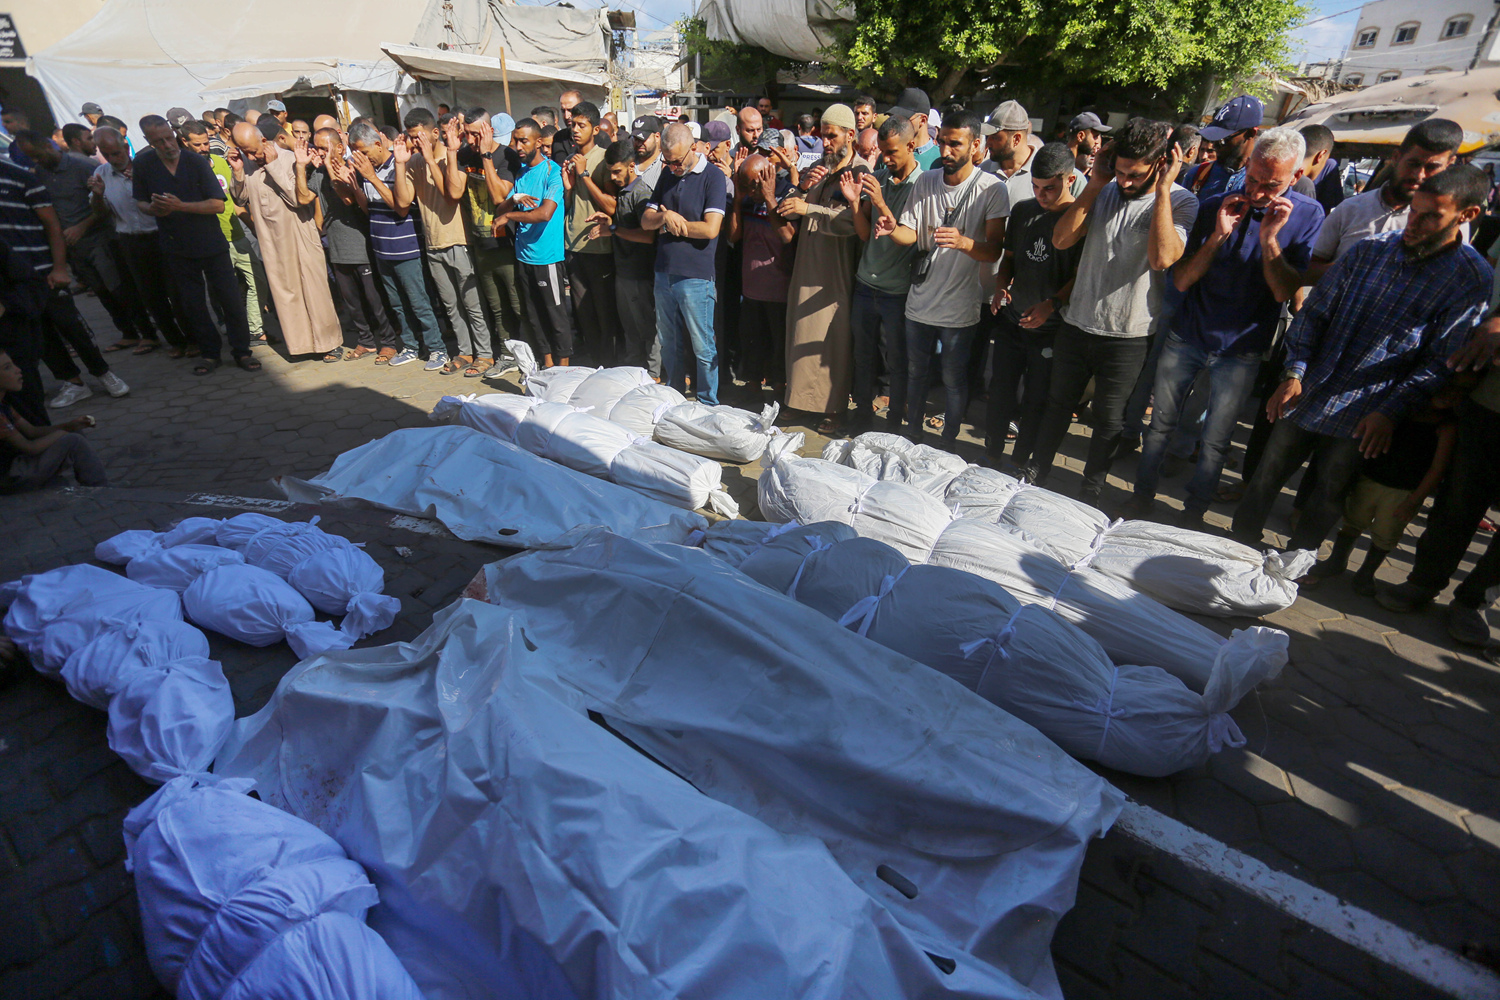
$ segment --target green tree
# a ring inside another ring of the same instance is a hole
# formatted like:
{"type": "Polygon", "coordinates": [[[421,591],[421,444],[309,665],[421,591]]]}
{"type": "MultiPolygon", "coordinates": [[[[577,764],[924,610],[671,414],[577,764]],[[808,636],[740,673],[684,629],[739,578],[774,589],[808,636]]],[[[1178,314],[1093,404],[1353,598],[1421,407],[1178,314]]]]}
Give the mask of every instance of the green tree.
{"type": "Polygon", "coordinates": [[[1062,86],[1086,83],[1123,86],[1142,84],[1165,88],[1185,79],[1246,79],[1258,70],[1285,64],[1287,30],[1303,18],[1306,10],[1298,0],[999,0],[857,0],[856,20],[825,53],[828,65],[858,85],[896,87],[923,82],[936,103],[985,76],[1001,72],[1008,79],[1062,86]]]}

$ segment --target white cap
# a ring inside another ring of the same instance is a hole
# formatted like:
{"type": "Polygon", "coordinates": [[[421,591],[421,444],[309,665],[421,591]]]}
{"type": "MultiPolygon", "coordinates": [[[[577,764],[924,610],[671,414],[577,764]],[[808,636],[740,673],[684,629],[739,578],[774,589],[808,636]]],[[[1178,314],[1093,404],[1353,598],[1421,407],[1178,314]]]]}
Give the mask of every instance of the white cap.
{"type": "Polygon", "coordinates": [[[695,121],[689,121],[684,124],[686,124],[695,140],[701,139],[701,127],[699,123],[695,121]]]}

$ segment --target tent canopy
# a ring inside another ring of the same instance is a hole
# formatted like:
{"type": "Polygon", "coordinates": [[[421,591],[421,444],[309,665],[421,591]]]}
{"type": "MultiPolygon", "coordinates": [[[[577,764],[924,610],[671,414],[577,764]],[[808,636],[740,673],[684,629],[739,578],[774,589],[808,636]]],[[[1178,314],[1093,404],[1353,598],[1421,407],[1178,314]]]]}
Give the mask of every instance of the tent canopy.
{"type": "Polygon", "coordinates": [[[1397,146],[1411,126],[1432,116],[1454,121],[1464,129],[1464,141],[1459,151],[1467,153],[1500,141],[1500,68],[1488,68],[1402,79],[1343,94],[1331,100],[1306,107],[1285,122],[1289,125],[1323,124],[1331,130],[1338,143],[1383,146],[1397,146]]]}
{"type": "Polygon", "coordinates": [[[386,44],[494,57],[504,45],[509,66],[523,66],[552,85],[576,80],[570,74],[603,74],[607,60],[604,11],[532,6],[493,5],[483,0],[454,0],[446,12],[441,1],[346,0],[336,5],[311,4],[301,0],[245,0],[233,5],[210,4],[197,0],[107,0],[100,12],[78,30],[28,60],[28,72],[41,82],[58,122],[76,121],[84,102],[95,101],[133,126],[140,117],[180,105],[195,112],[204,105],[276,94],[338,90],[399,93],[407,80],[383,48],[386,44]]]}
{"type": "MultiPolygon", "coordinates": [[[[502,80],[500,56],[475,55],[419,46],[388,44],[381,47],[396,65],[417,79],[496,82],[502,80]]],[[[546,82],[569,83],[602,87],[607,83],[602,75],[565,70],[514,59],[507,54],[504,73],[512,83],[535,83],[546,82]]]]}
{"type": "Polygon", "coordinates": [[[779,55],[803,61],[815,61],[822,49],[834,40],[834,30],[854,21],[854,5],[840,0],[702,0],[697,10],[697,17],[704,19],[709,39],[759,46],[779,55]]]}

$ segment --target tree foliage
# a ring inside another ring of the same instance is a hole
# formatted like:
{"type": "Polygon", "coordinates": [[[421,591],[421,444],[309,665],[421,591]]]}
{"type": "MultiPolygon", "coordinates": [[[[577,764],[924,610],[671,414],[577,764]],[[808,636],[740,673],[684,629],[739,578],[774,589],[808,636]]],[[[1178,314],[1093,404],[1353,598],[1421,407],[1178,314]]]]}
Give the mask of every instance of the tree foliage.
{"type": "Polygon", "coordinates": [[[784,70],[795,73],[805,70],[807,64],[772,53],[759,47],[708,38],[705,22],[698,18],[684,18],[676,23],[682,42],[682,51],[684,58],[702,55],[702,79],[712,85],[741,86],[748,84],[758,87],[775,81],[778,72],[784,70]]]}
{"type": "Polygon", "coordinates": [[[1123,86],[1144,84],[1162,88],[1187,78],[1247,78],[1259,69],[1283,65],[1286,54],[1285,32],[1306,14],[1298,0],[988,0],[856,0],[856,20],[825,53],[829,65],[858,85],[895,87],[925,82],[934,101],[944,100],[975,75],[1007,70],[1006,76],[1045,85],[1097,84],[1123,86]]]}

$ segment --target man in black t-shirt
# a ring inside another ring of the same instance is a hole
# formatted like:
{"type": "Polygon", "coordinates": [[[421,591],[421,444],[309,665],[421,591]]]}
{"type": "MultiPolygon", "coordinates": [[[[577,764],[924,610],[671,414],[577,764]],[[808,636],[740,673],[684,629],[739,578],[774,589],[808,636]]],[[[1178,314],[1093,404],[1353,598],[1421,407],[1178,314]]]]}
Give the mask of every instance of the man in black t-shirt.
{"type": "Polygon", "coordinates": [[[467,190],[463,204],[476,277],[492,318],[492,366],[481,375],[491,380],[517,368],[503,341],[523,339],[522,312],[514,243],[508,230],[496,237],[492,228],[496,205],[508,198],[521,168],[520,156],[509,145],[515,122],[508,113],[491,114],[477,106],[466,111],[464,131],[465,144],[458,152],[458,162],[467,177],[467,190]]]}
{"type": "MultiPolygon", "coordinates": [[[[150,148],[137,155],[133,162],[133,192],[140,211],[157,219],[159,237],[167,264],[187,304],[201,303],[211,294],[225,322],[230,351],[238,367],[252,372],[262,367],[251,355],[245,298],[235,274],[219,218],[224,208],[225,195],[207,159],[181,147],[174,131],[165,118],[149,114],[139,122],[150,148]]],[[[192,371],[203,376],[220,366],[222,343],[217,329],[206,309],[192,305],[183,312],[201,354],[192,371]]],[[[239,159],[239,149],[230,147],[230,158],[239,159]]]]}
{"type": "Polygon", "coordinates": [[[1072,188],[1076,170],[1074,153],[1063,143],[1049,143],[1034,154],[1030,167],[1034,200],[1020,201],[1012,210],[1006,234],[1005,250],[996,278],[996,288],[990,308],[996,315],[993,338],[992,369],[987,408],[986,445],[989,458],[997,468],[1003,455],[1008,427],[1014,418],[1019,429],[1011,454],[1011,464],[1024,472],[1028,471],[1049,389],[1054,335],[1061,325],[1061,305],[1067,301],[1082,251],[1082,242],[1062,251],[1053,246],[1053,231],[1059,216],[1073,200],[1072,188]],[[1024,377],[1024,392],[1019,402],[1017,397],[1024,377]]]}
{"type": "Polygon", "coordinates": [[[607,150],[605,160],[616,194],[614,216],[599,211],[588,219],[594,227],[590,239],[613,233],[614,283],[616,311],[622,332],[623,347],[620,364],[646,368],[653,377],[662,378],[660,343],[656,336],[657,322],[654,289],[657,233],[643,228],[641,218],[654,190],[646,177],[636,173],[635,145],[632,139],[626,138],[613,143],[607,150]]]}

